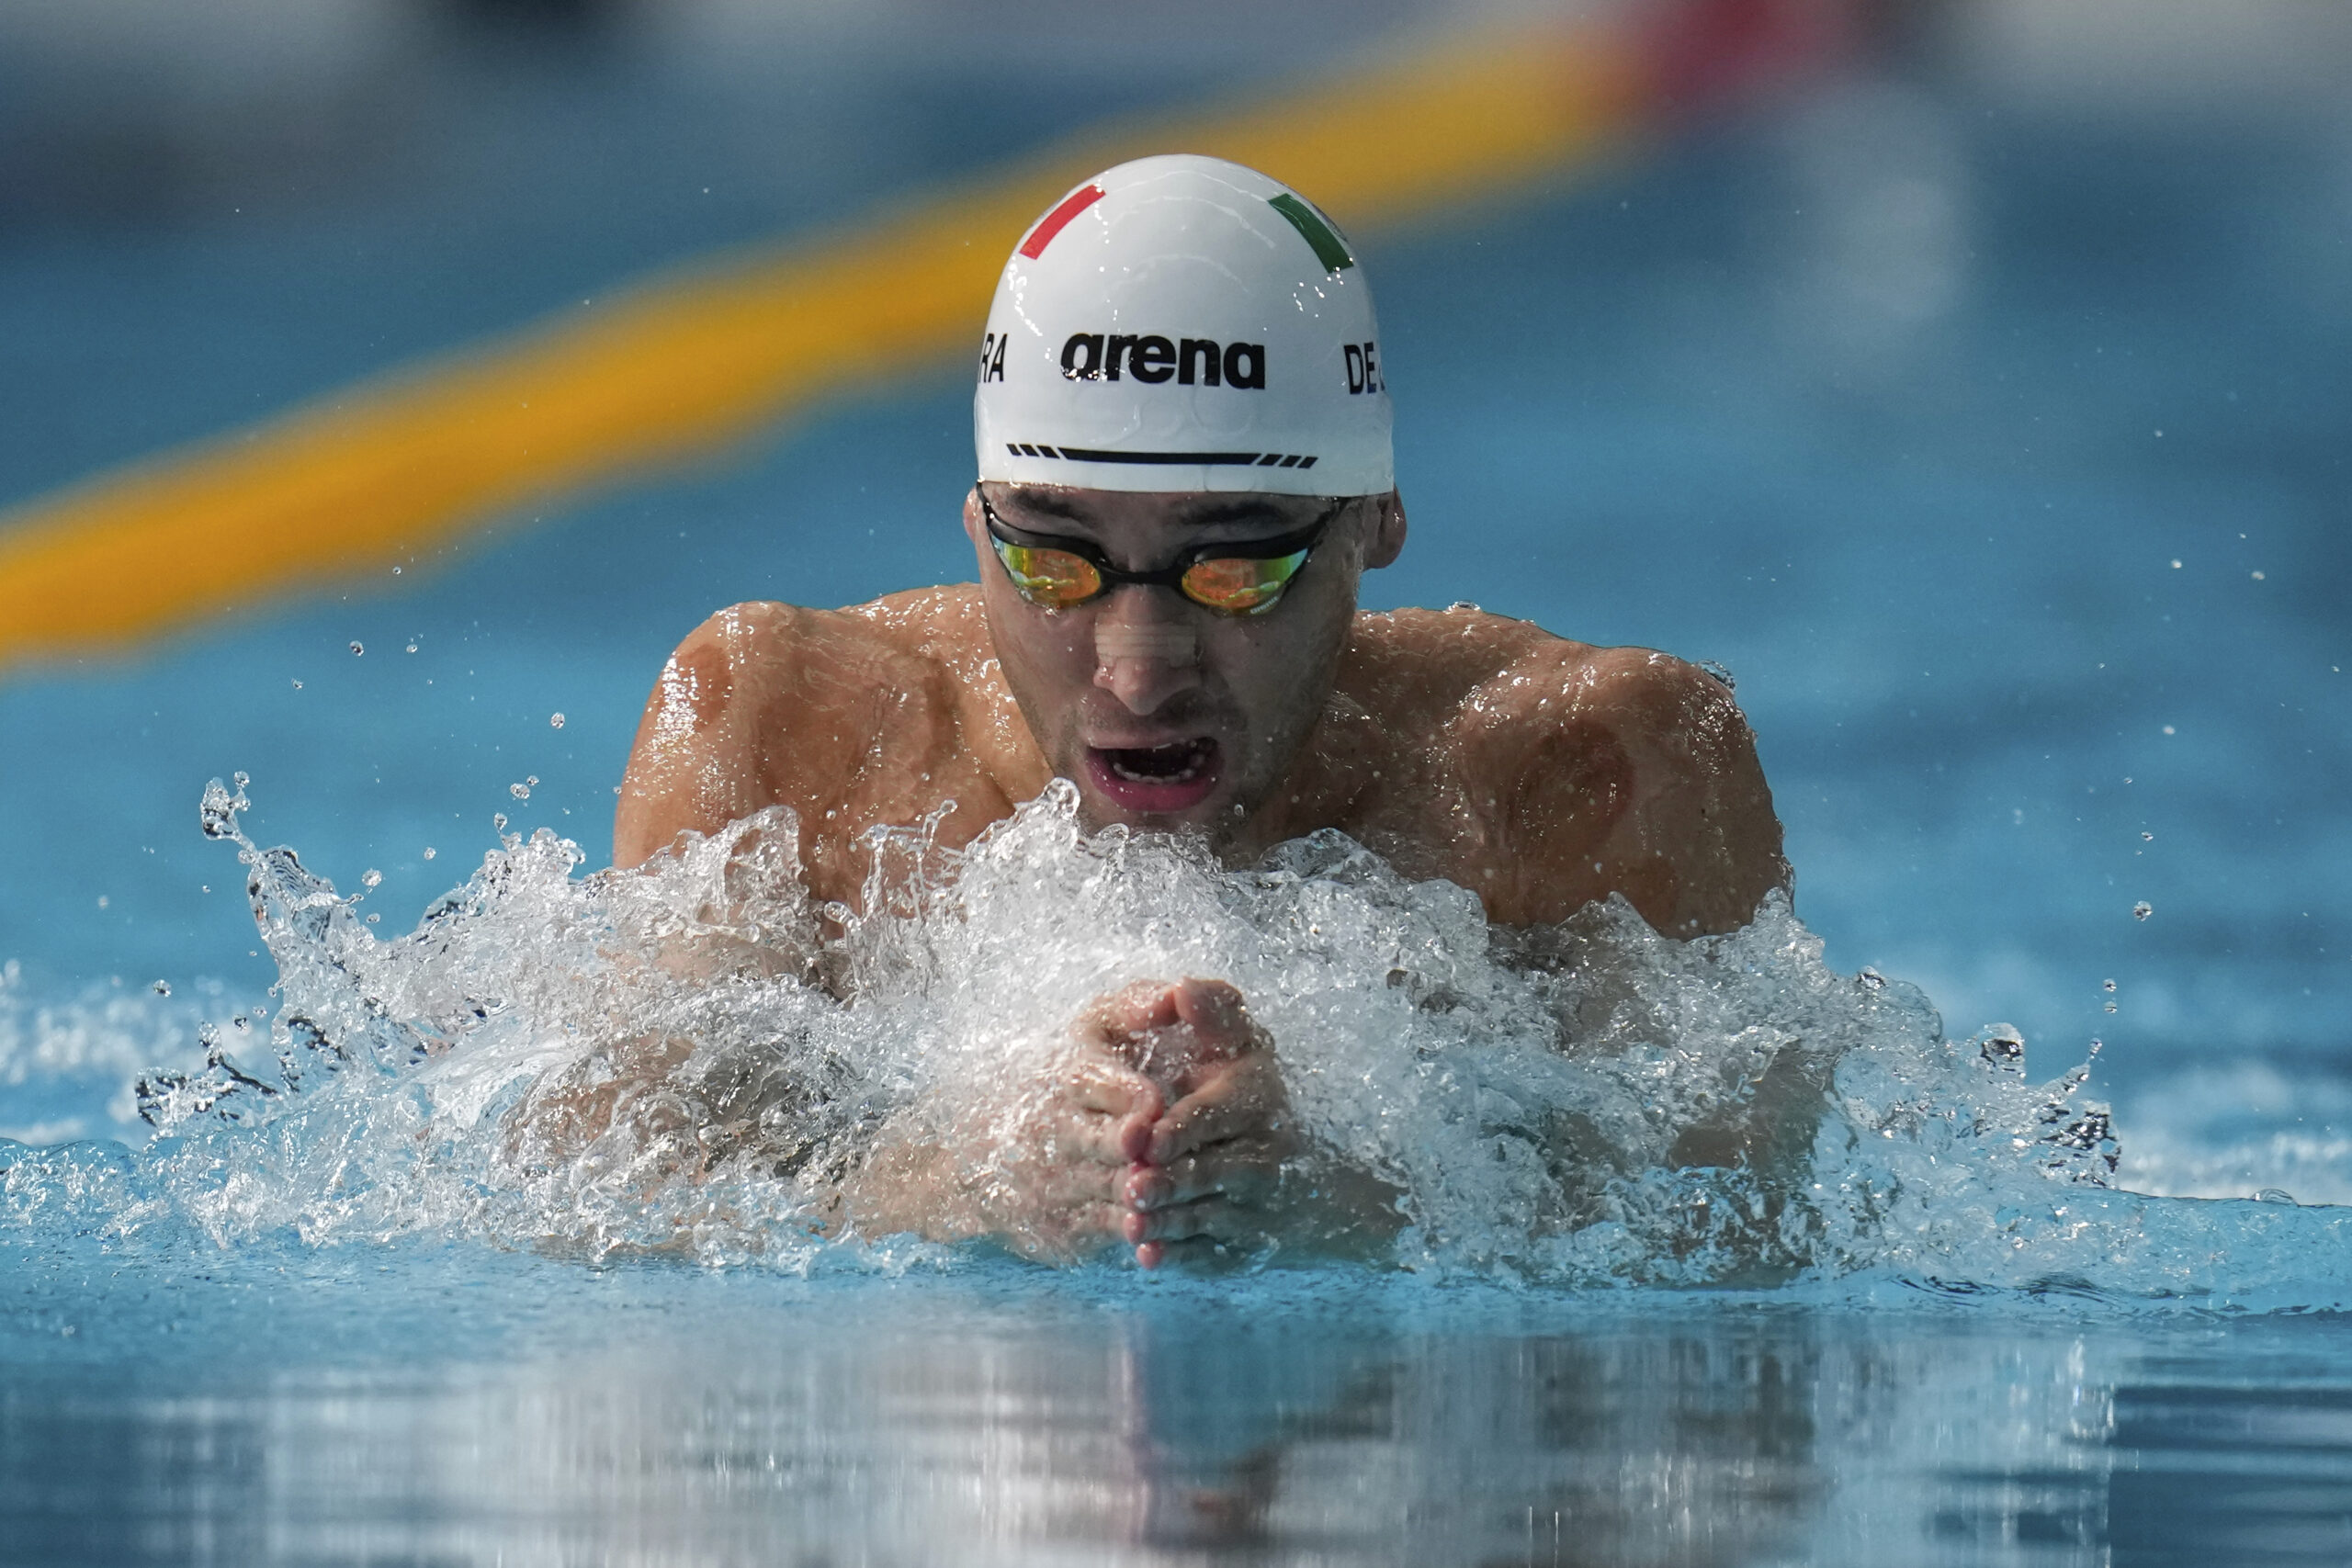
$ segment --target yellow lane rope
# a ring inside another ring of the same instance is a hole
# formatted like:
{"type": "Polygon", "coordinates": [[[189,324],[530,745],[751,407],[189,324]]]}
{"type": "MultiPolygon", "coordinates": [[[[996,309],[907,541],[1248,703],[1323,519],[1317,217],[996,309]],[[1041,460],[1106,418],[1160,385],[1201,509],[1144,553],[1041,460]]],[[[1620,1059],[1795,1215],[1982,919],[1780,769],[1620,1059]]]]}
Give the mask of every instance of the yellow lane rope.
{"type": "Polygon", "coordinates": [[[1004,255],[1027,224],[1065,189],[1102,165],[1149,152],[1189,151],[1232,158],[1295,186],[1348,225],[1390,223],[1538,178],[1633,127],[1645,97],[1638,51],[1618,34],[1557,28],[1498,34],[1292,88],[1273,101],[1218,116],[1134,123],[1077,139],[977,186],[899,207],[818,243],[740,254],[649,283],[609,304],[346,389],[267,422],[113,471],[0,516],[0,666],[120,650],[218,615],[386,569],[531,506],[715,453],[820,400],[934,367],[972,344],[1004,255]]]}

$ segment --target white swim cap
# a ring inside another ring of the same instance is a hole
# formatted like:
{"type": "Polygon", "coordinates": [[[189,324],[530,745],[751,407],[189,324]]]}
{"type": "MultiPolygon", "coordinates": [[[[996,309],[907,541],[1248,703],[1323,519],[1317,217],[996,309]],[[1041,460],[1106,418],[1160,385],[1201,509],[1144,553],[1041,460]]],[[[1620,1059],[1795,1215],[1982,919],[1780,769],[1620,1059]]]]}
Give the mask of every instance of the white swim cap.
{"type": "Polygon", "coordinates": [[[1253,491],[1326,495],[1383,494],[1393,487],[1390,411],[1369,288],[1344,237],[1314,208],[1281,184],[1238,164],[1200,155],[1162,155],[1123,164],[1078,186],[1037,221],[1004,265],[981,347],[974,423],[980,479],[1121,491],[1253,491]]]}

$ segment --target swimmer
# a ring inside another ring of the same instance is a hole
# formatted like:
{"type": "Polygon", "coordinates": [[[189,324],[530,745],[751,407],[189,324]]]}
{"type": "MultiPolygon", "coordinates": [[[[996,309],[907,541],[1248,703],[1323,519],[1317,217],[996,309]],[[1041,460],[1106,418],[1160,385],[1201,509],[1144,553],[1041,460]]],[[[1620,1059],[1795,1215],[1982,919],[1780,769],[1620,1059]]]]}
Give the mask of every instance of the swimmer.
{"type": "MultiPolygon", "coordinates": [[[[1750,733],[1725,686],[1689,663],[1643,649],[1592,647],[1474,608],[1359,612],[1359,578],[1399,557],[1408,518],[1393,480],[1386,364],[1363,271],[1342,232],[1304,197],[1253,170],[1203,156],[1158,156],[1119,165],[1081,185],[1041,218],[1007,261],[979,345],[975,401],[978,478],[962,508],[978,584],[912,590],[839,611],[750,602],[718,613],[684,640],[660,676],[639,727],[616,815],[616,863],[623,867],[779,803],[797,815],[809,893],[854,905],[867,871],[866,829],[913,823],[952,800],[939,840],[959,848],[1059,778],[1075,784],[1086,825],[1201,835],[1232,865],[1315,829],[1339,829],[1415,878],[1446,878],[1476,893],[1496,924],[1539,926],[1619,893],[1658,931],[1683,938],[1739,928],[1790,873],[1750,733]]],[[[1005,1115],[973,1118],[970,1143],[886,1130],[844,1200],[861,1233],[994,1239],[1033,1257],[1070,1259],[1125,1245],[1145,1267],[1265,1248],[1375,1248],[1397,1224],[1385,1189],[1367,1175],[1319,1166],[1289,1128],[1279,1054],[1229,984],[1174,975],[1102,998],[1071,1021],[1063,1068],[1005,1115]]]]}

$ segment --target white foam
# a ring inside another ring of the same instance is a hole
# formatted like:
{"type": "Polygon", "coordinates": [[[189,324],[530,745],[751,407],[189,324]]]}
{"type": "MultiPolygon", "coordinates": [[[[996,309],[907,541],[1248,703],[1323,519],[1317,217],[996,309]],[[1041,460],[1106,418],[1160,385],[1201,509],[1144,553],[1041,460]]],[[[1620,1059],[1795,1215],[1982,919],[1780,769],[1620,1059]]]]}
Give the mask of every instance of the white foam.
{"type": "MultiPolygon", "coordinates": [[[[116,1226],[188,1223],[224,1245],[289,1233],[311,1244],[420,1233],[801,1267],[842,1248],[832,1199],[883,1122],[897,1115],[957,1120],[1022,1100],[1087,1000],[1134,979],[1206,976],[1232,981],[1272,1035],[1305,1129],[1400,1190],[1402,1267],[1577,1284],[1721,1284],[1882,1277],[2297,1303],[2352,1301],[2352,1269],[2334,1266],[2335,1213],[2275,1204],[2198,1204],[2105,1190],[2116,1153],[2102,1110],[2078,1101],[2082,1071],[2035,1085],[2009,1031],[1951,1042],[1927,997],[1903,983],[1830,971],[1816,940],[1776,897],[1743,931],[1683,943],[1658,937],[1620,899],[1532,934],[1489,929],[1474,897],[1446,882],[1412,883],[1340,834],[1317,834],[1233,872],[1186,840],[1079,829],[1074,792],[1059,785],[962,852],[940,849],[925,828],[882,835],[864,916],[812,908],[799,881],[796,824],[777,808],[633,872],[576,876],[581,852],[546,830],[505,843],[407,935],[378,937],[330,884],[242,835],[242,798],[215,784],[205,815],[246,861],[258,925],[280,972],[268,1053],[215,1035],[204,1071],[150,1077],[142,1105],[160,1134],[129,1174],[79,1175],[75,1213],[109,1204],[116,1226]]],[[[77,1156],[57,1153],[10,1170],[20,1213],[49,1213],[77,1156]]],[[[846,1255],[895,1264],[925,1252],[897,1244],[846,1255]]]]}

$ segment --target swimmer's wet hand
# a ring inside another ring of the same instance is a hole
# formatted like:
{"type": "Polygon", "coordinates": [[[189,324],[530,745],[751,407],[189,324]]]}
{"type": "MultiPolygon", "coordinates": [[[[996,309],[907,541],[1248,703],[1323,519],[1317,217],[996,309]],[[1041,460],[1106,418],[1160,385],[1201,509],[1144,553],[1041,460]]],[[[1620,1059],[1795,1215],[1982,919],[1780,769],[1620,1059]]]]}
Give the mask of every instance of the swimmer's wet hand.
{"type": "Polygon", "coordinates": [[[1211,1262],[1292,1241],[1320,1250],[1371,1253],[1394,1235],[1396,1190],[1312,1149],[1296,1132],[1272,1040],[1250,1019],[1239,991],[1223,981],[1189,978],[1174,983],[1143,981],[1096,999],[1073,1020],[1068,1051],[1004,1115],[984,1118],[986,1146],[964,1146],[910,1129],[877,1150],[849,1199],[859,1228],[870,1235],[910,1231],[944,1241],[990,1236],[1026,1257],[1072,1262],[1124,1242],[1145,1269],[1170,1261],[1211,1262]]]}
{"type": "Polygon", "coordinates": [[[1242,994],[1223,981],[1187,978],[1174,984],[1143,983],[1100,999],[1080,1015],[1077,1032],[1089,1049],[1121,1055],[1162,1089],[1170,1103],[1152,1122],[1120,1189],[1124,1237],[1147,1269],[1172,1261],[1214,1264],[1283,1246],[1325,1256],[1378,1257],[1401,1226],[1396,1189],[1306,1137],[1296,1123],[1272,1038],[1250,1019],[1242,994]]]}
{"type": "Polygon", "coordinates": [[[1122,1204],[1121,1185],[1149,1151],[1154,1125],[1169,1103],[1161,1086],[1135,1065],[1135,1054],[1094,1032],[1080,1029],[1046,1072],[1004,1101],[966,1111],[945,1127],[917,1114],[887,1136],[843,1196],[857,1228],[870,1236],[910,1232],[944,1242],[989,1237],[1027,1258],[1050,1262],[1078,1261],[1118,1242],[1128,1210],[1122,1204]]]}
{"type": "Polygon", "coordinates": [[[1074,1028],[1082,1047],[1123,1059],[1162,1089],[1169,1102],[1128,1151],[1133,1157],[1117,1191],[1123,1212],[1119,1231],[1143,1267],[1153,1268],[1170,1258],[1214,1257],[1220,1248],[1256,1247],[1275,1229],[1263,1205],[1278,1187],[1284,1164],[1301,1148],[1290,1127],[1288,1099],[1269,1037],[1251,1021],[1240,992],[1223,981],[1187,978],[1174,984],[1142,982],[1100,998],[1081,1013],[1074,1028]]]}

